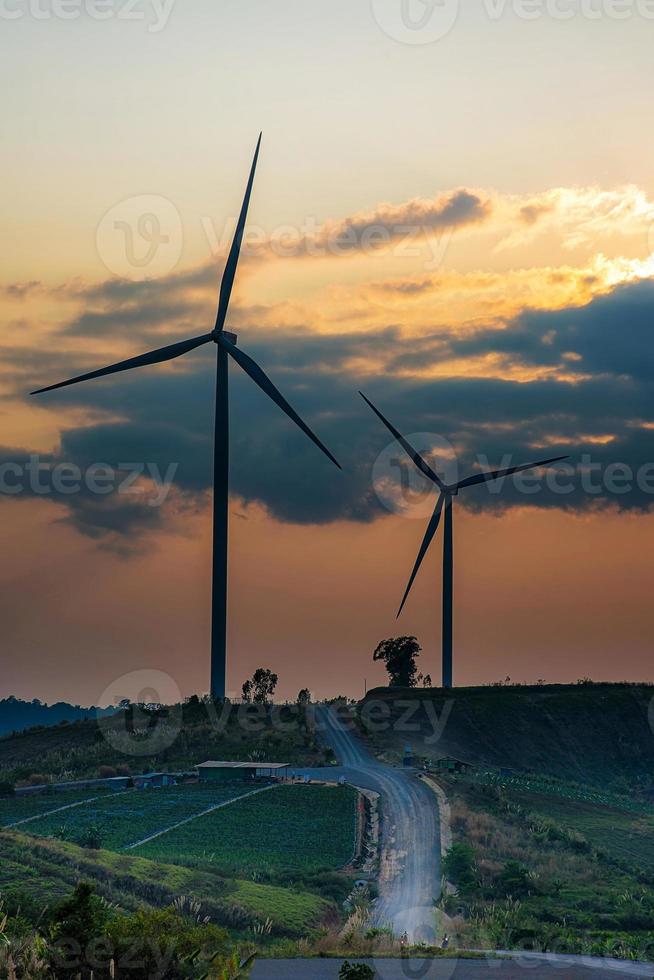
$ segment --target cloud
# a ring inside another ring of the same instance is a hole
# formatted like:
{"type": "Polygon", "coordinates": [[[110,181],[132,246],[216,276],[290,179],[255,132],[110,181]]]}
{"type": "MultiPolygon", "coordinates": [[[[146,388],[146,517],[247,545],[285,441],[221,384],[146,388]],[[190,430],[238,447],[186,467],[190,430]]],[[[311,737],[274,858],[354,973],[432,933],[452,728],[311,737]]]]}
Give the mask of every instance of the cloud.
{"type": "MultiPolygon", "coordinates": [[[[385,511],[372,486],[373,463],[392,440],[356,393],[360,386],[406,434],[418,431],[449,440],[459,456],[461,472],[477,470],[481,453],[489,465],[568,453],[576,465],[586,455],[603,470],[619,462],[637,470],[654,459],[651,311],[654,307],[654,280],[624,285],[586,305],[553,311],[527,311],[509,322],[459,338],[438,331],[417,341],[404,341],[396,327],[364,334],[316,335],[307,330],[261,331],[245,346],[344,465],[344,473],[339,473],[235,365],[231,370],[231,491],[241,502],[261,504],[278,520],[301,524],[324,524],[339,520],[372,521],[385,511]],[[523,383],[495,377],[420,378],[405,372],[409,365],[427,366],[448,357],[473,358],[490,352],[521,363],[563,369],[573,352],[575,379],[543,378],[523,383]],[[381,354],[387,359],[386,372],[374,379],[356,366],[381,354]]],[[[177,492],[190,501],[203,501],[211,484],[214,367],[207,351],[196,351],[170,370],[144,370],[46,395],[50,406],[82,407],[98,416],[114,413],[117,405],[125,421],[84,425],[65,430],[55,458],[85,467],[94,462],[150,462],[162,469],[175,462],[177,492]]],[[[638,487],[625,494],[587,493],[577,480],[570,494],[560,495],[544,489],[525,497],[509,481],[497,496],[484,487],[465,494],[464,506],[497,510],[516,505],[559,507],[582,512],[601,504],[642,511],[652,506],[652,494],[638,487]]],[[[166,517],[126,504],[84,499],[67,501],[71,519],[82,533],[96,536],[139,535],[166,517]]]]}
{"type": "Polygon", "coordinates": [[[338,255],[360,250],[368,251],[388,244],[398,239],[449,231],[486,222],[492,213],[492,206],[488,197],[466,189],[459,189],[432,199],[413,199],[399,205],[384,203],[372,211],[358,213],[341,221],[327,223],[311,243],[305,239],[304,248],[311,254],[310,249],[324,249],[327,254],[338,255]]]}

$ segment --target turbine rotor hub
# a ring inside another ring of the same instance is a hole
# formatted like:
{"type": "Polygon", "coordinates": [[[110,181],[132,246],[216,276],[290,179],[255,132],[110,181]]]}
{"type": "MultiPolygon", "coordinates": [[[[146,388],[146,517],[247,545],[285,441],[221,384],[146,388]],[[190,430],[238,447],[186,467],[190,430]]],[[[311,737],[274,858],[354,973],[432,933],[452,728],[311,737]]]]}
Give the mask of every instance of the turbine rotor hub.
{"type": "Polygon", "coordinates": [[[214,343],[219,343],[218,339],[221,334],[226,339],[232,344],[236,346],[238,338],[237,334],[228,331],[224,331],[213,330],[213,339],[214,343]]]}

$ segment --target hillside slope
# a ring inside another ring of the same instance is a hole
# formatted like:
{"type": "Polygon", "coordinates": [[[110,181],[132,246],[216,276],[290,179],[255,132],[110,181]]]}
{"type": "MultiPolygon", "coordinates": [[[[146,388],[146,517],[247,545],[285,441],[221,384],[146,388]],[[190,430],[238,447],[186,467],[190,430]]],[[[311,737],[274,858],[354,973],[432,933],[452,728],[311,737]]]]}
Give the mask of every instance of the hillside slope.
{"type": "Polygon", "coordinates": [[[415,690],[380,688],[370,692],[358,711],[361,723],[376,751],[396,760],[407,744],[419,755],[433,760],[448,755],[477,765],[540,773],[576,782],[624,790],[654,786],[654,733],[650,724],[654,686],[618,684],[581,684],[568,686],[498,687],[415,690]],[[391,711],[387,726],[379,721],[381,713],[391,711]],[[373,703],[385,703],[386,709],[372,708],[373,703]]]}
{"type": "Polygon", "coordinates": [[[200,901],[204,911],[217,924],[242,930],[269,918],[274,936],[305,936],[330,911],[330,904],[318,896],[301,890],[230,878],[210,869],[191,869],[104,850],[91,850],[56,839],[36,839],[25,834],[0,830],[0,892],[15,905],[35,904],[41,908],[68,895],[81,879],[92,882],[98,893],[124,910],[131,911],[141,907],[168,907],[182,895],[191,896],[200,901]]]}
{"type": "Polygon", "coordinates": [[[278,707],[255,705],[233,705],[218,709],[196,698],[184,703],[155,711],[120,711],[110,718],[63,723],[53,727],[38,727],[0,738],[0,780],[19,781],[38,775],[50,780],[98,776],[101,765],[115,767],[121,772],[139,773],[150,769],[183,770],[211,758],[229,760],[281,761],[296,765],[320,765],[326,762],[325,751],[307,725],[305,710],[294,705],[278,707]]]}

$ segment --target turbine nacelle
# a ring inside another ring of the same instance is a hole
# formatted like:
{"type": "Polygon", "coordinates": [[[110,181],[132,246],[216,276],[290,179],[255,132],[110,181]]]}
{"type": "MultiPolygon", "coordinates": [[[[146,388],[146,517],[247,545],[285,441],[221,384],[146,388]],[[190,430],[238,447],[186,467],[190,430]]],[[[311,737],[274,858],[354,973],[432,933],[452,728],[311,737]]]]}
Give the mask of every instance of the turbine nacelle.
{"type": "Polygon", "coordinates": [[[507,478],[518,473],[553,464],[569,457],[562,456],[491,471],[485,471],[475,474],[450,485],[446,485],[424,458],[362,392],[359,393],[385,426],[399,442],[420,472],[429,479],[439,490],[433,514],[430,520],[398,612],[398,619],[405,605],[420,567],[440,524],[444,507],[446,512],[446,520],[451,521],[451,511],[452,499],[458,496],[461,490],[507,478]]]}
{"type": "Polygon", "coordinates": [[[224,330],[220,331],[215,328],[211,335],[214,343],[219,344],[219,337],[222,336],[229,341],[232,345],[236,346],[238,338],[238,334],[224,330]]]}

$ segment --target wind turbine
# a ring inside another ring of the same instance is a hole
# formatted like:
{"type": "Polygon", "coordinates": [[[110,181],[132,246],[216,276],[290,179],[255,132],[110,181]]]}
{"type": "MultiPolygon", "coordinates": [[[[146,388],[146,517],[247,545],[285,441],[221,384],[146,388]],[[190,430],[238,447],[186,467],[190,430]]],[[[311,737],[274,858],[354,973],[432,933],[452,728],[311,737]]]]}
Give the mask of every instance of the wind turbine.
{"type": "Polygon", "coordinates": [[[290,405],[257,363],[236,346],[237,336],[224,330],[237,267],[262,138],[260,133],[236,230],[221,282],[215,326],[211,332],[122,361],[109,366],[33,392],[39,394],[105,376],[174,359],[211,342],[216,344],[217,361],[214,440],[213,507],[212,621],[211,640],[211,694],[216,699],[224,699],[226,690],[227,563],[228,551],[229,406],[228,399],[228,366],[230,356],[245,372],[287,415],[340,470],[340,464],[290,405]]]}
{"type": "Polygon", "coordinates": [[[506,469],[482,472],[450,485],[446,485],[420,454],[415,450],[401,433],[383,415],[361,391],[362,397],[402,446],[421,473],[437,486],[439,493],[433,514],[430,520],[397,615],[399,619],[421,565],[439,526],[443,511],[445,512],[444,523],[443,567],[442,583],[443,597],[442,620],[442,683],[444,688],[451,688],[453,684],[452,655],[453,627],[453,500],[460,490],[510,476],[517,473],[558,462],[569,457],[563,456],[520,465],[506,469]]]}

